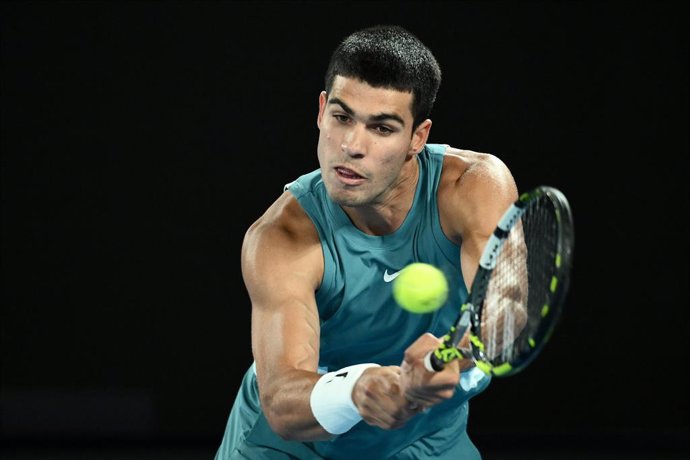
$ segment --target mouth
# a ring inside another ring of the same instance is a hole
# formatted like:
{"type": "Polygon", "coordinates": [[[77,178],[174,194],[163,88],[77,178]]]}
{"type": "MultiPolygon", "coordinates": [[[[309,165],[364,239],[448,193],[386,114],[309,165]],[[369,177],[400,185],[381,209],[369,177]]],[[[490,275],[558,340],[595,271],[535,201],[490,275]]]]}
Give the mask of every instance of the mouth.
{"type": "Polygon", "coordinates": [[[335,170],[337,177],[344,183],[348,185],[356,185],[361,183],[366,179],[358,173],[348,168],[342,167],[336,167],[335,170]]]}

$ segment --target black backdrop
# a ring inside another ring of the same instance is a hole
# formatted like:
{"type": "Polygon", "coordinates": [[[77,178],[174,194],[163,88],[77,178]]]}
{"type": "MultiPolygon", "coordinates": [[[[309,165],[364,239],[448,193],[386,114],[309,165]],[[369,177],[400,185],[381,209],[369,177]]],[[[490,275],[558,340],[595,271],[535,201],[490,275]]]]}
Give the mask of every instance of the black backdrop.
{"type": "Polygon", "coordinates": [[[316,167],[317,99],[330,51],[352,30],[377,23],[395,23],[408,27],[431,47],[445,73],[434,114],[431,141],[497,154],[511,167],[521,191],[538,184],[556,185],[570,197],[576,224],[577,248],[574,280],[562,323],[538,362],[519,376],[497,381],[471,405],[470,431],[484,446],[496,439],[586,446],[687,447],[690,424],[685,368],[688,276],[687,211],[688,97],[686,21],[678,3],[661,2],[3,2],[1,12],[2,281],[1,418],[3,443],[55,440],[197,440],[215,449],[243,372],[251,362],[249,302],[240,277],[239,252],[244,231],[279,194],[283,184],[316,167]]]}

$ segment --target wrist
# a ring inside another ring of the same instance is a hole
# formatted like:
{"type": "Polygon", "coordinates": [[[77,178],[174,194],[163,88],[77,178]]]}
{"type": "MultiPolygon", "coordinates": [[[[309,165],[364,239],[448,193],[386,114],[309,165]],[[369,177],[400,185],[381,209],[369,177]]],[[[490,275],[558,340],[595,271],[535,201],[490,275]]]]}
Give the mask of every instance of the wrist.
{"type": "Polygon", "coordinates": [[[357,381],[365,370],[371,367],[379,367],[379,364],[365,363],[350,366],[323,375],[316,383],[311,393],[310,404],[313,414],[318,423],[330,434],[338,435],[346,432],[362,419],[357,408],[352,400],[352,391],[357,381]]]}

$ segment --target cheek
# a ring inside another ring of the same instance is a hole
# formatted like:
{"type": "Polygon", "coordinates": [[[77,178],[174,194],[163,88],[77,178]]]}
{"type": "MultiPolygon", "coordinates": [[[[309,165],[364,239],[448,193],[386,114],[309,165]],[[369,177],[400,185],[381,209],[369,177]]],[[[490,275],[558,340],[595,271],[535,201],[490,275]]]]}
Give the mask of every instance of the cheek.
{"type": "Polygon", "coordinates": [[[399,148],[389,152],[384,156],[382,158],[381,162],[382,166],[393,169],[397,169],[401,168],[403,163],[405,159],[405,155],[401,151],[399,148]]]}
{"type": "Polygon", "coordinates": [[[332,143],[334,138],[334,133],[332,129],[330,129],[327,123],[322,123],[319,135],[319,142],[323,144],[332,143]]]}
{"type": "Polygon", "coordinates": [[[318,139],[317,148],[317,154],[319,162],[323,164],[330,155],[334,148],[333,145],[332,136],[325,131],[322,130],[319,135],[318,139]]]}

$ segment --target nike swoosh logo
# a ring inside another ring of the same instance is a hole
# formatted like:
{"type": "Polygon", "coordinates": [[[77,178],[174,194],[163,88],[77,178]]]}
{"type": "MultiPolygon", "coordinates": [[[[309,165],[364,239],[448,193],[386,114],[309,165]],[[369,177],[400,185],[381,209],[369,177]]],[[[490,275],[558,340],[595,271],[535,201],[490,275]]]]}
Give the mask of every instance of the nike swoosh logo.
{"type": "Polygon", "coordinates": [[[348,371],[347,371],[337,374],[332,378],[328,381],[325,383],[331,383],[336,378],[340,377],[344,379],[348,375],[348,371]]]}
{"type": "Polygon", "coordinates": [[[395,272],[390,274],[388,273],[387,269],[386,269],[383,276],[384,282],[389,283],[395,279],[400,273],[400,271],[395,272]]]}

